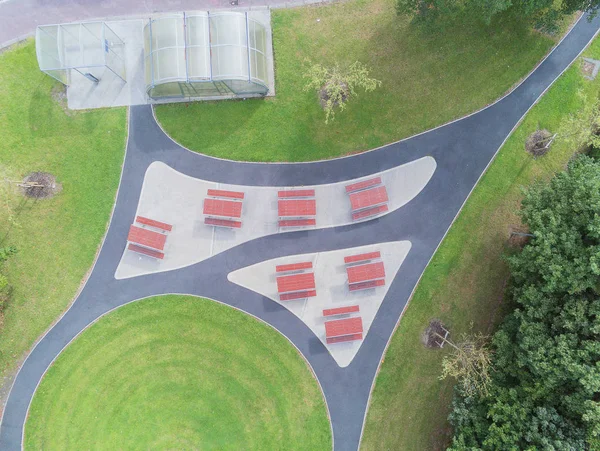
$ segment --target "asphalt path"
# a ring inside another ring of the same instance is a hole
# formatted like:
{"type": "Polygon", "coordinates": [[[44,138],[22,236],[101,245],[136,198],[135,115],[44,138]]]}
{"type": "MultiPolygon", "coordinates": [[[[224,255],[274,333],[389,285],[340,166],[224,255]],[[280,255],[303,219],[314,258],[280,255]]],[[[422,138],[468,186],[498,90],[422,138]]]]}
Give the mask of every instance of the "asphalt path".
{"type": "Polygon", "coordinates": [[[20,40],[32,35],[38,25],[66,23],[77,21],[85,21],[133,17],[148,17],[154,14],[164,12],[207,10],[213,11],[223,9],[243,9],[263,7],[282,8],[300,6],[312,3],[324,3],[332,0],[238,0],[238,5],[232,5],[231,0],[77,0],[0,0],[0,49],[20,40]]]}
{"type": "Polygon", "coordinates": [[[230,305],[264,320],[285,335],[300,351],[312,367],[323,390],[332,423],[335,450],[356,450],[359,444],[370,392],[385,348],[419,278],[473,188],[505,140],[527,111],[595,36],[600,26],[600,17],[591,21],[581,19],[553,52],[511,93],[494,104],[470,116],[408,139],[365,153],[341,159],[299,164],[266,164],[242,163],[220,160],[194,153],[180,147],[167,137],[155,123],[150,106],[131,107],[129,138],[120,188],[114,213],[104,244],[86,285],[70,309],[40,341],[23,364],[17,376],[6,404],[0,431],[0,450],[19,450],[22,445],[22,434],[29,404],[43,374],[62,349],[79,333],[100,316],[117,307],[140,298],[169,293],[190,294],[209,298],[230,305]],[[187,175],[211,181],[244,185],[273,186],[292,186],[331,183],[364,176],[410,162],[424,156],[433,156],[438,165],[431,180],[416,198],[396,211],[373,221],[333,228],[280,234],[260,238],[237,246],[197,264],[177,270],[122,280],[114,280],[114,273],[124,249],[129,225],[133,222],[145,171],[152,162],[161,161],[187,175]],[[395,240],[410,240],[412,248],[393,282],[367,336],[352,363],[347,368],[339,368],[318,338],[291,312],[269,299],[229,282],[226,277],[229,272],[265,260],[293,254],[333,250],[395,240]]]}

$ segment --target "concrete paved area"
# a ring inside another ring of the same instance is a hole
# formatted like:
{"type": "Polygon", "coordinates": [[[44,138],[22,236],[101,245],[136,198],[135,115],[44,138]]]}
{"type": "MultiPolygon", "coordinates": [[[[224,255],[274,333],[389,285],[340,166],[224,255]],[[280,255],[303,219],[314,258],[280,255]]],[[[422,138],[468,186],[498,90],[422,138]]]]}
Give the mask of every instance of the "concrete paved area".
{"type": "Polygon", "coordinates": [[[107,68],[102,69],[101,73],[97,74],[98,83],[94,83],[75,71],[71,71],[71,83],[67,88],[68,107],[75,110],[117,106],[139,105],[148,103],[145,88],[143,50],[143,27],[147,21],[139,19],[106,22],[107,24],[125,43],[126,80],[124,81],[107,68]]]}
{"type": "Polygon", "coordinates": [[[346,158],[305,164],[261,164],[228,162],[192,153],[173,143],[155,123],[150,106],[131,107],[128,148],[123,170],[123,179],[108,232],[92,272],[77,299],[65,314],[34,348],[23,363],[10,392],[0,427],[0,450],[21,450],[24,426],[30,402],[45,371],[69,342],[102,315],[133,300],[168,293],[181,293],[211,298],[266,321],[289,339],[306,358],[322,387],[332,424],[335,450],[358,450],[372,386],[386,346],[419,278],[472,190],[505,140],[529,109],[596,35],[600,26],[600,16],[588,22],[585,15],[560,44],[528,77],[507,96],[477,113],[430,131],[372,151],[346,158]],[[189,176],[218,183],[263,186],[296,186],[334,183],[383,171],[414,161],[425,156],[433,156],[437,165],[435,173],[424,189],[408,204],[383,217],[363,223],[301,232],[270,235],[243,243],[196,264],[177,270],[120,280],[113,277],[124,248],[123,238],[134,219],[146,170],[154,161],[160,161],[189,176]],[[286,308],[259,294],[228,281],[226,274],[262,261],[297,254],[323,252],[390,241],[411,241],[412,247],[390,287],[357,354],[347,367],[340,368],[322,343],[304,323],[286,308]]]}
{"type": "MultiPolygon", "coordinates": [[[[164,260],[158,260],[125,250],[115,274],[116,279],[121,279],[177,269],[200,262],[240,244],[260,237],[290,231],[278,228],[278,213],[277,194],[279,190],[294,187],[263,187],[217,183],[187,176],[160,162],[153,162],[146,171],[136,214],[174,225],[173,230],[168,234],[164,260]],[[204,224],[203,203],[209,188],[245,192],[241,220],[243,224],[241,229],[214,227],[204,224]]],[[[408,203],[422,191],[433,175],[436,167],[435,158],[424,157],[402,165],[367,177],[380,176],[389,196],[388,214],[408,203]]],[[[305,186],[301,188],[314,188],[317,201],[317,228],[338,227],[352,223],[349,199],[345,191],[345,185],[362,181],[365,177],[328,184],[305,186]]]]}
{"type": "Polygon", "coordinates": [[[324,321],[351,316],[361,316],[363,324],[363,340],[366,338],[378,310],[389,288],[390,281],[394,279],[411,246],[410,241],[397,241],[324,252],[288,256],[269,260],[229,273],[228,280],[271,299],[288,309],[304,322],[321,341],[340,367],[347,367],[358,352],[364,340],[331,344],[326,344],[324,321]],[[280,301],[277,291],[276,275],[275,266],[312,261],[315,278],[317,296],[309,298],[289,301],[280,301]],[[372,289],[350,292],[348,286],[346,268],[343,257],[376,251],[380,251],[386,274],[386,285],[372,289]],[[350,305],[359,305],[360,313],[345,316],[324,318],[322,314],[323,309],[342,307],[350,305]]]}

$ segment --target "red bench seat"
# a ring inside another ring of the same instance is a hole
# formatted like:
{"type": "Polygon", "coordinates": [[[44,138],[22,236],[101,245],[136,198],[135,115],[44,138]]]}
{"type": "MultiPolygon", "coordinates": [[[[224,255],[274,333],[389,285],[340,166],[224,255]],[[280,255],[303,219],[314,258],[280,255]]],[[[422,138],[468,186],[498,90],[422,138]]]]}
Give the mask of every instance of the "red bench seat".
{"type": "Polygon", "coordinates": [[[330,316],[359,312],[359,307],[358,305],[354,305],[352,306],[340,307],[336,308],[326,309],[323,310],[323,316],[330,316]]]}
{"type": "Polygon", "coordinates": [[[282,265],[277,265],[276,268],[276,272],[282,272],[295,271],[307,269],[311,269],[313,266],[312,262],[303,262],[299,263],[290,264],[282,265]]]}
{"type": "Polygon", "coordinates": [[[309,291],[305,291],[289,293],[280,294],[279,297],[281,301],[286,301],[291,300],[302,299],[316,296],[316,290],[307,290],[309,291]]]}
{"type": "Polygon", "coordinates": [[[343,342],[347,342],[351,341],[362,340],[363,336],[362,332],[357,334],[347,335],[344,336],[332,337],[326,339],[327,344],[333,344],[343,342]]]}
{"type": "Polygon", "coordinates": [[[308,197],[314,197],[315,195],[315,190],[313,189],[305,189],[303,190],[293,190],[279,191],[278,193],[278,197],[281,198],[308,197]]]}
{"type": "Polygon", "coordinates": [[[128,250],[158,259],[163,259],[164,257],[164,253],[147,248],[130,243],[128,246],[128,250]]]}
{"type": "Polygon", "coordinates": [[[375,178],[366,180],[349,185],[345,186],[346,193],[350,193],[379,185],[380,185],[382,181],[380,176],[375,178]]]}
{"type": "Polygon", "coordinates": [[[239,192],[222,190],[210,189],[208,191],[208,196],[215,197],[220,197],[234,199],[240,199],[240,200],[244,199],[244,192],[239,192]]]}
{"type": "Polygon", "coordinates": [[[316,219],[294,219],[290,220],[279,220],[279,227],[285,228],[286,227],[296,227],[311,226],[315,226],[316,224],[316,219]]]}
{"type": "Polygon", "coordinates": [[[239,221],[221,219],[206,217],[204,223],[205,221],[205,224],[214,226],[232,228],[241,228],[243,222],[239,221]]]}
{"type": "Polygon", "coordinates": [[[352,291],[358,291],[366,289],[373,288],[380,286],[384,286],[385,284],[385,280],[383,279],[378,279],[380,280],[375,280],[364,282],[357,283],[349,285],[349,290],[352,291]]]}
{"type": "Polygon", "coordinates": [[[344,257],[344,263],[347,264],[360,262],[370,260],[377,259],[381,257],[380,251],[377,251],[373,252],[366,253],[350,256],[344,257]]]}
{"type": "Polygon", "coordinates": [[[172,229],[172,225],[140,216],[136,216],[136,222],[145,225],[160,229],[160,230],[167,231],[171,231],[172,229]]]}
{"type": "Polygon", "coordinates": [[[352,220],[354,221],[371,217],[388,211],[388,206],[385,204],[352,213],[352,220]]]}

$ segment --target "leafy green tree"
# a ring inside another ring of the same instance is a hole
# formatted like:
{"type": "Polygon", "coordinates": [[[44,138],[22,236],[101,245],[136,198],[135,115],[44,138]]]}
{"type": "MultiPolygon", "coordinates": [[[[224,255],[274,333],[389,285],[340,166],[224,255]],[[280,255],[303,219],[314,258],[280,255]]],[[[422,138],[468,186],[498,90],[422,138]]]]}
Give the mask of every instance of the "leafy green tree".
{"type": "Polygon", "coordinates": [[[536,28],[543,31],[553,32],[557,30],[557,23],[563,17],[578,11],[584,11],[591,12],[593,16],[600,6],[600,0],[585,1],[581,0],[495,0],[396,0],[396,8],[399,15],[413,15],[417,21],[441,19],[450,17],[458,13],[462,13],[476,16],[489,25],[494,17],[503,11],[512,10],[514,13],[529,19],[536,28]]]}
{"type": "Polygon", "coordinates": [[[600,97],[591,101],[582,90],[577,93],[582,102],[582,107],[574,114],[569,115],[561,125],[559,136],[566,144],[575,149],[590,147],[600,149],[600,136],[597,134],[600,130],[600,97]]]}
{"type": "Polygon", "coordinates": [[[538,184],[528,190],[522,203],[521,218],[534,236],[521,252],[508,258],[512,280],[508,292],[516,307],[493,337],[493,368],[488,395],[470,394],[457,388],[450,419],[455,429],[452,450],[481,449],[528,449],[585,450],[600,435],[600,163],[586,156],[580,156],[569,164],[568,169],[554,177],[549,184],[538,184]]]}
{"type": "Polygon", "coordinates": [[[357,95],[356,89],[361,88],[366,92],[371,92],[381,85],[381,81],[375,79],[370,76],[370,70],[360,62],[356,61],[347,68],[343,68],[338,64],[328,68],[319,64],[312,64],[303,75],[307,80],[304,89],[305,91],[316,90],[319,94],[322,106],[325,112],[325,123],[335,119],[335,115],[336,109],[343,111],[348,100],[357,95]]]}

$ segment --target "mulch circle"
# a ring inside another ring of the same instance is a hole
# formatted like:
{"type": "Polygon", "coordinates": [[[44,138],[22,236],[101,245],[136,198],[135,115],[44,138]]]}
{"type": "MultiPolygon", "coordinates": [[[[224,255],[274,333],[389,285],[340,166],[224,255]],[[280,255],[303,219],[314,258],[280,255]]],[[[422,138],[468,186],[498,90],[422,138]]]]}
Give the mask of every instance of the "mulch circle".
{"type": "Polygon", "coordinates": [[[32,172],[23,179],[23,185],[21,186],[22,192],[26,197],[39,199],[52,197],[57,194],[62,190],[62,185],[56,182],[55,178],[52,174],[44,172],[32,172]]]}
{"type": "Polygon", "coordinates": [[[422,335],[422,342],[426,347],[435,349],[439,349],[442,341],[439,336],[444,337],[447,329],[442,322],[438,319],[432,319],[430,323],[422,335]]]}
{"type": "Polygon", "coordinates": [[[541,156],[545,154],[549,151],[551,146],[549,144],[552,133],[545,129],[537,130],[530,135],[527,139],[525,145],[525,150],[534,156],[541,156]]]}

